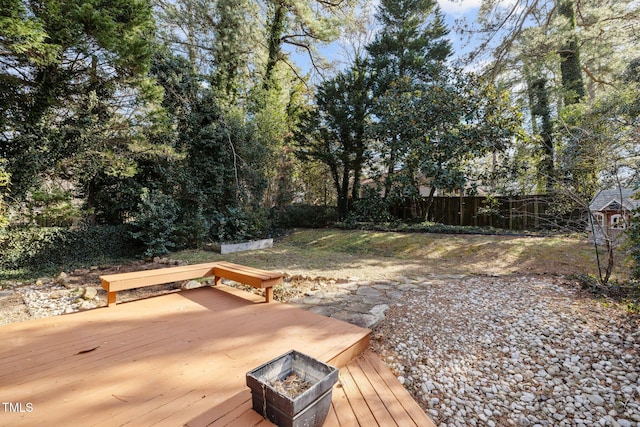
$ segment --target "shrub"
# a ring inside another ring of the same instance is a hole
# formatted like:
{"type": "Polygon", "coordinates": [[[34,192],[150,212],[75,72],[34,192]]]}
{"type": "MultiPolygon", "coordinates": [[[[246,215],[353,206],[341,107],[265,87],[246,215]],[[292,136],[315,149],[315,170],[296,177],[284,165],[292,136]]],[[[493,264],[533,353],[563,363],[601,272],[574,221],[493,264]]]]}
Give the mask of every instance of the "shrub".
{"type": "Polygon", "coordinates": [[[378,192],[372,189],[368,189],[366,196],[353,202],[353,206],[345,222],[348,224],[350,223],[367,222],[376,224],[381,223],[398,223],[399,219],[395,218],[390,212],[389,208],[391,203],[387,200],[382,198],[378,192]]]}
{"type": "Polygon", "coordinates": [[[320,206],[297,204],[288,206],[273,208],[271,211],[272,224],[275,229],[306,228],[325,228],[335,223],[338,219],[338,215],[335,207],[325,206],[320,206]]]}
{"type": "Polygon", "coordinates": [[[28,205],[29,211],[28,215],[30,222],[42,227],[70,227],[81,222],[84,217],[92,212],[86,211],[82,211],[79,206],[73,204],[71,192],[55,189],[51,190],[45,189],[41,189],[31,193],[31,199],[28,205]]]}
{"type": "Polygon", "coordinates": [[[179,208],[173,198],[165,194],[159,190],[149,190],[145,188],[142,194],[141,201],[138,206],[138,211],[135,217],[134,223],[135,231],[131,233],[133,238],[137,239],[145,245],[146,249],[143,255],[151,257],[168,253],[170,248],[175,246],[174,240],[177,227],[176,223],[178,216],[179,208]]]}
{"type": "Polygon", "coordinates": [[[57,227],[45,227],[8,228],[0,231],[0,268],[8,270],[15,269],[26,269],[36,272],[41,272],[71,269],[81,266],[105,263],[111,260],[129,258],[139,253],[141,249],[130,236],[130,230],[129,226],[97,226],[72,229],[57,227]]]}
{"type": "Polygon", "coordinates": [[[191,212],[186,213],[182,210],[183,214],[175,233],[175,243],[177,249],[196,248],[201,248],[204,244],[208,240],[211,226],[203,214],[201,207],[197,207],[191,212]]]}
{"type": "Polygon", "coordinates": [[[216,211],[212,220],[211,229],[211,237],[214,241],[223,242],[248,240],[265,237],[269,234],[270,222],[266,211],[260,209],[248,210],[232,207],[228,207],[223,211],[216,211]]]}

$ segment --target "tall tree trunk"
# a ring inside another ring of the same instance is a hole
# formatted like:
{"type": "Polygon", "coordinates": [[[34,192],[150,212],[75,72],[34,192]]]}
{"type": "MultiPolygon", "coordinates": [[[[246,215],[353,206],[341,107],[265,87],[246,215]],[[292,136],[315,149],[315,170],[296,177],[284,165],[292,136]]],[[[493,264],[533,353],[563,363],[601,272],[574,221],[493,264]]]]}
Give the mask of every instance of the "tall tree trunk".
{"type": "Polygon", "coordinates": [[[282,36],[285,28],[286,10],[284,6],[279,2],[275,2],[272,19],[268,26],[269,27],[268,40],[268,55],[265,73],[264,85],[265,89],[269,87],[275,66],[280,59],[282,42],[282,36]]]}
{"type": "Polygon", "coordinates": [[[427,199],[427,202],[424,209],[424,220],[428,222],[430,212],[433,205],[434,197],[436,189],[435,187],[431,187],[430,190],[429,195],[427,199]]]}
{"type": "MultiPolygon", "coordinates": [[[[576,30],[575,0],[559,0],[558,9],[559,13],[566,21],[567,36],[559,51],[559,55],[561,59],[561,73],[565,107],[579,103],[584,97],[586,92],[581,69],[579,45],[576,30]]],[[[573,158],[568,171],[573,181],[573,185],[582,196],[586,198],[592,197],[596,186],[597,178],[597,167],[595,163],[597,153],[592,152],[584,140],[581,128],[569,124],[569,135],[567,135],[568,145],[570,151],[568,154],[573,158]]]]}
{"type": "Polygon", "coordinates": [[[531,83],[530,94],[533,100],[532,111],[532,117],[534,121],[541,118],[540,134],[543,145],[543,155],[540,167],[540,172],[544,177],[546,181],[546,190],[547,194],[552,194],[555,181],[554,147],[553,134],[553,127],[551,119],[551,111],[549,103],[548,90],[546,84],[546,79],[542,78],[531,83]]]}
{"type": "Polygon", "coordinates": [[[187,45],[189,62],[192,68],[192,70],[195,74],[197,71],[197,55],[195,45],[196,47],[195,26],[195,13],[191,6],[187,11],[188,17],[187,30],[186,28],[187,36],[187,45]]]}
{"type": "Polygon", "coordinates": [[[539,134],[538,125],[536,119],[536,93],[534,89],[534,84],[535,80],[530,71],[529,67],[525,62],[524,69],[524,73],[527,85],[527,90],[528,96],[529,106],[531,117],[531,122],[532,130],[534,134],[539,134]]]}
{"type": "Polygon", "coordinates": [[[395,145],[395,137],[390,149],[388,162],[387,169],[387,175],[384,181],[385,184],[383,198],[386,199],[391,194],[392,184],[395,172],[396,152],[395,145]]]}
{"type": "Polygon", "coordinates": [[[362,152],[358,152],[354,161],[353,172],[353,184],[351,192],[351,197],[353,201],[359,199],[360,194],[360,181],[362,174],[362,166],[364,161],[362,152]]]}
{"type": "Polygon", "coordinates": [[[571,105],[579,102],[585,96],[585,87],[582,74],[579,48],[575,31],[576,26],[576,22],[574,0],[559,0],[558,9],[560,15],[566,19],[568,27],[568,33],[564,42],[559,51],[561,62],[561,70],[562,84],[564,91],[564,101],[565,105],[571,105]]]}
{"type": "Polygon", "coordinates": [[[338,216],[341,220],[346,218],[348,211],[348,184],[345,192],[344,189],[344,180],[341,178],[338,165],[334,162],[329,162],[328,164],[334,186],[336,191],[337,199],[338,216]]]}
{"type": "Polygon", "coordinates": [[[347,216],[349,209],[349,174],[347,169],[343,170],[342,176],[337,184],[337,198],[338,216],[340,220],[344,220],[347,216]]]}

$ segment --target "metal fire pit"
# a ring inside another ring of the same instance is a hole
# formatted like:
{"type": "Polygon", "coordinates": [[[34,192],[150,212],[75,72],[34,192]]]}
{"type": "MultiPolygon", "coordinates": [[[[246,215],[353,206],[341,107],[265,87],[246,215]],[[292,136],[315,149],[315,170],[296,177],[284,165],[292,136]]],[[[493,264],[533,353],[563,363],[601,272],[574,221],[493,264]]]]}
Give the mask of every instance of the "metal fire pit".
{"type": "Polygon", "coordinates": [[[280,427],[321,427],[327,415],[331,402],[332,389],[338,378],[338,369],[294,350],[292,350],[246,373],[246,385],[251,389],[253,409],[264,417],[280,427]],[[294,398],[274,388],[271,384],[278,380],[282,381],[292,374],[309,383],[310,387],[294,398]]]}

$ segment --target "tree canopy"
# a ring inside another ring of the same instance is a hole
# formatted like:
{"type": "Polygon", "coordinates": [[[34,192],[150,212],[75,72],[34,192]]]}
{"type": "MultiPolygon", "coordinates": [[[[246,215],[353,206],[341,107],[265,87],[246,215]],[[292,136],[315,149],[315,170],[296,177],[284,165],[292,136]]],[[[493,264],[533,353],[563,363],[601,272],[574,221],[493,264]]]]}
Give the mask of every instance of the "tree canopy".
{"type": "Polygon", "coordinates": [[[368,27],[373,34],[339,68],[322,59],[320,47],[350,39],[342,33],[366,26],[355,16],[368,6],[353,0],[328,1],[320,0],[115,0],[6,0],[0,12],[0,224],[27,224],[53,210],[67,210],[66,220],[51,219],[47,224],[133,224],[139,239],[155,251],[217,239],[240,238],[274,229],[273,211],[299,203],[336,203],[339,218],[349,220],[368,193],[383,210],[396,203],[413,203],[415,218],[427,215],[416,207],[438,194],[533,192],[555,194],[566,188],[586,198],[599,187],[618,180],[630,184],[636,179],[638,136],[637,46],[640,9],[635,1],[556,0],[483,1],[478,21],[449,29],[436,0],[381,0],[368,27]],[[469,35],[477,43],[466,64],[454,64],[453,31],[469,35]],[[299,65],[302,56],[309,70],[299,65]]]}

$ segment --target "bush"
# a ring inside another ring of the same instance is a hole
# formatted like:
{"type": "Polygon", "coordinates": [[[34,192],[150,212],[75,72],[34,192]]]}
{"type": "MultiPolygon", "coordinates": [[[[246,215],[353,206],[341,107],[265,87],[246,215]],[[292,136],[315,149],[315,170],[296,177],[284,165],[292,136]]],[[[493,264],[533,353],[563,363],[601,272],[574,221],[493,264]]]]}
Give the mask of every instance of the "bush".
{"type": "Polygon", "coordinates": [[[182,213],[182,217],[176,230],[175,237],[176,249],[197,248],[202,248],[209,238],[210,232],[210,225],[203,214],[201,207],[197,207],[190,212],[185,213],[183,208],[182,213]]]}
{"type": "Polygon", "coordinates": [[[78,206],[74,205],[71,192],[54,189],[41,189],[31,193],[31,199],[28,205],[29,212],[28,215],[29,222],[41,227],[70,227],[81,222],[82,219],[93,212],[88,211],[84,211],[78,206]]]}
{"type": "Polygon", "coordinates": [[[324,228],[333,225],[338,219],[337,211],[334,207],[297,204],[288,206],[274,208],[270,211],[274,229],[282,229],[280,230],[295,228],[324,228]]]}
{"type": "Polygon", "coordinates": [[[389,212],[390,202],[382,198],[378,192],[369,189],[365,197],[353,202],[353,206],[345,222],[348,223],[368,222],[376,224],[383,223],[399,223],[399,219],[396,218],[389,212]]]}
{"type": "Polygon", "coordinates": [[[216,211],[213,218],[211,226],[211,236],[212,240],[219,242],[241,241],[266,237],[269,233],[270,226],[270,222],[266,211],[258,209],[254,210],[246,210],[232,207],[228,207],[222,212],[216,211]]]}
{"type": "Polygon", "coordinates": [[[471,226],[458,226],[448,225],[430,222],[425,222],[417,224],[406,224],[395,220],[390,222],[381,222],[377,223],[371,222],[351,222],[347,221],[337,224],[337,227],[345,229],[351,229],[392,232],[423,233],[448,234],[499,235],[526,236],[543,236],[547,233],[503,229],[499,229],[487,226],[483,227],[471,226]]]}
{"type": "Polygon", "coordinates": [[[139,253],[141,249],[130,236],[130,228],[126,226],[97,226],[74,229],[55,227],[46,227],[10,228],[0,231],[0,268],[7,270],[18,269],[26,269],[36,272],[58,271],[75,268],[92,264],[101,264],[113,260],[129,258],[139,253]]]}
{"type": "Polygon", "coordinates": [[[177,227],[176,223],[178,216],[179,208],[174,199],[159,190],[149,190],[144,188],[134,223],[135,230],[131,235],[145,245],[146,249],[143,255],[150,257],[167,254],[170,248],[175,246],[174,238],[177,227]]]}

